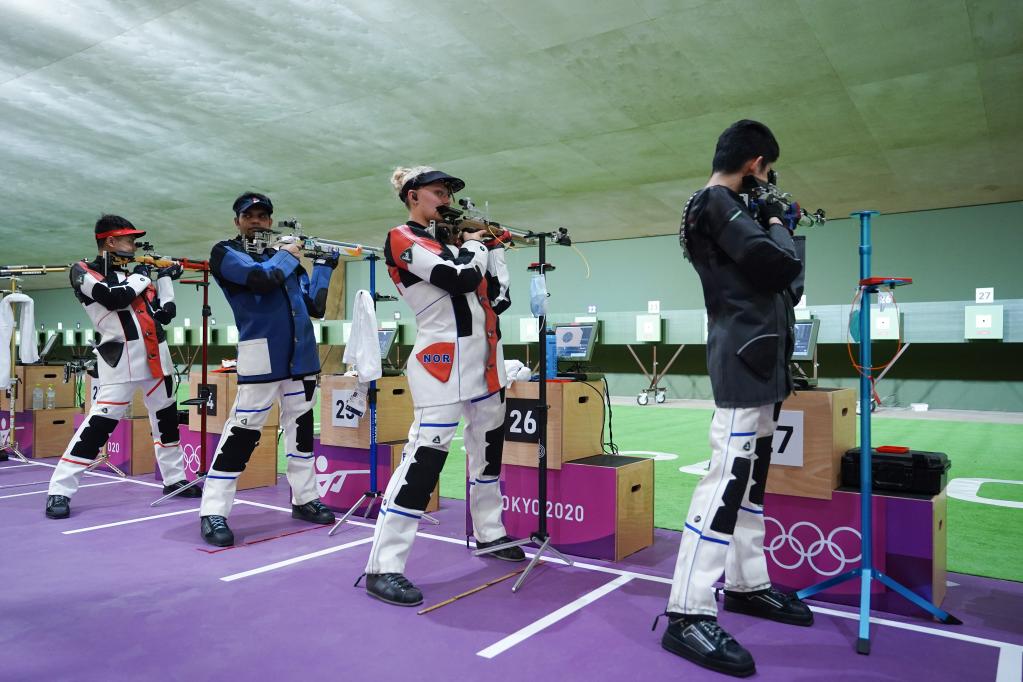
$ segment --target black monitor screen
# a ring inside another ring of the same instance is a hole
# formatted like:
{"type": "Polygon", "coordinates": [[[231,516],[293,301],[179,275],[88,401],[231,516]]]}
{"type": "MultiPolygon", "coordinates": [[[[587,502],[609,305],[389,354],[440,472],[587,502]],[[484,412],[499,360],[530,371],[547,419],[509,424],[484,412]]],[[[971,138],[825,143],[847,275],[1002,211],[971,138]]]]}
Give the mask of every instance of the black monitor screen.
{"type": "Polygon", "coordinates": [[[595,338],[595,323],[579,323],[577,324],[555,325],[554,330],[557,356],[559,360],[574,362],[587,362],[591,359],[595,338]]]}
{"type": "Polygon", "coordinates": [[[386,358],[389,354],[392,345],[397,331],[396,329],[378,329],[378,336],[380,347],[381,358],[386,358]]]}
{"type": "Polygon", "coordinates": [[[807,361],[812,359],[814,354],[820,321],[816,319],[810,320],[802,320],[796,321],[794,328],[795,332],[795,338],[794,349],[792,357],[793,361],[807,361]]]}

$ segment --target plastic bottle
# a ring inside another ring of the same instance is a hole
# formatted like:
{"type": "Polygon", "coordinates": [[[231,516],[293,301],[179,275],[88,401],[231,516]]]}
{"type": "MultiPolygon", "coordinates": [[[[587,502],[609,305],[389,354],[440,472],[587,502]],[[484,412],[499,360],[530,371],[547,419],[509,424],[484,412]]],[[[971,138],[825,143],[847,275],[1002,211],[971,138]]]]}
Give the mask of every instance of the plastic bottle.
{"type": "Polygon", "coordinates": [[[45,395],[45,409],[49,410],[51,409],[55,409],[56,399],[56,393],[53,384],[48,384],[45,395]]]}
{"type": "Polygon", "coordinates": [[[37,383],[34,388],[32,394],[32,410],[39,410],[43,409],[44,403],[44,393],[41,385],[37,383]]]}

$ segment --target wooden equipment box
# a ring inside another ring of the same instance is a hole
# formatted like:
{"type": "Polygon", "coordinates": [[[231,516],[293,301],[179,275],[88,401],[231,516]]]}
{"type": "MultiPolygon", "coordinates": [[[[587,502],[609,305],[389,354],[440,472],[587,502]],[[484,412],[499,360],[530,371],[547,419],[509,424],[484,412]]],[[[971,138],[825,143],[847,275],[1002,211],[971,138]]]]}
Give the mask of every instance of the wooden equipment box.
{"type": "MultiPolygon", "coordinates": [[[[604,418],[604,390],[602,382],[571,382],[549,381],[547,386],[548,412],[547,465],[549,469],[561,469],[563,463],[602,453],[601,437],[604,418]]],[[[507,404],[503,463],[521,466],[536,467],[539,438],[535,407],[539,394],[539,384],[535,382],[513,382],[506,394],[507,404]]]]}
{"type": "Polygon", "coordinates": [[[856,416],[855,411],[856,391],[846,388],[819,388],[794,393],[782,405],[782,414],[774,441],[774,450],[766,488],[769,493],[824,499],[831,499],[832,493],[841,483],[841,460],[846,451],[856,445],[856,416]],[[802,464],[798,466],[783,464],[786,454],[799,448],[802,453],[802,464]],[[798,413],[792,416],[784,412],[798,413]]]}
{"type": "Polygon", "coordinates": [[[35,458],[55,457],[62,455],[73,436],[76,428],[75,417],[82,414],[77,408],[59,408],[50,410],[37,410],[30,412],[33,420],[33,444],[31,456],[35,458]]]}
{"type": "MultiPolygon", "coordinates": [[[[321,399],[320,440],[325,445],[368,449],[370,444],[370,418],[368,401],[365,416],[356,419],[344,411],[344,403],[357,386],[358,378],[340,375],[323,375],[321,379],[321,399]]],[[[401,441],[406,440],[413,418],[413,403],[406,376],[380,378],[377,382],[377,443],[401,441]]]]}
{"type": "MultiPolygon", "coordinates": [[[[207,382],[211,387],[211,405],[207,413],[207,433],[221,433],[234,405],[238,390],[237,374],[233,372],[215,372],[209,371],[207,375],[207,382]]],[[[198,388],[201,381],[201,371],[192,371],[189,375],[189,399],[198,397],[198,388]]],[[[276,427],[279,423],[279,402],[275,400],[270,410],[264,426],[269,427],[276,427]]],[[[190,406],[189,411],[190,428],[198,432],[200,428],[200,416],[198,406],[190,406]]]]}
{"type": "MultiPolygon", "coordinates": [[[[63,383],[63,365],[16,365],[15,373],[19,380],[18,390],[19,394],[14,406],[17,412],[32,410],[32,392],[38,383],[44,392],[44,406],[45,404],[45,392],[49,384],[53,385],[55,392],[55,409],[76,407],[75,398],[75,384],[73,380],[67,383],[63,383]]],[[[0,396],[0,402],[4,411],[9,410],[9,399],[6,390],[0,396]]]]}
{"type": "MultiPolygon", "coordinates": [[[[572,555],[616,561],[653,544],[654,463],[652,459],[605,455],[599,455],[568,462],[559,470],[548,469],[548,526],[553,545],[560,551],[572,555]]],[[[535,467],[508,465],[502,467],[503,521],[510,536],[514,538],[528,537],[537,527],[539,507],[536,497],[537,472],[535,467]]],[[[471,534],[471,524],[468,520],[467,532],[471,534]]]]}

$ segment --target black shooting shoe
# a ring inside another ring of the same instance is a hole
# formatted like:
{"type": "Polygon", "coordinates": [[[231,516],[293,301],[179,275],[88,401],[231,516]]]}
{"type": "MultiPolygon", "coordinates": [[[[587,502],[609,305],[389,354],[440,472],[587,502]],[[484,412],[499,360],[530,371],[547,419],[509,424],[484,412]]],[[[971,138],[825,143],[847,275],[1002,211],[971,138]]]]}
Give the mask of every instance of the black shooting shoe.
{"type": "MultiPolygon", "coordinates": [[[[492,557],[511,562],[520,562],[526,559],[524,552],[520,546],[514,546],[481,555],[481,557],[492,557]]],[[[476,548],[478,550],[511,542],[514,540],[508,536],[504,536],[494,541],[486,542],[481,542],[477,541],[476,548]]]]}
{"type": "Polygon", "coordinates": [[[382,574],[366,574],[366,590],[368,594],[387,603],[400,606],[413,607],[423,603],[423,595],[421,591],[400,573],[384,573],[382,574]]]}
{"type": "Polygon", "coordinates": [[[234,536],[228,525],[225,517],[217,515],[201,516],[201,529],[202,537],[208,544],[219,547],[228,547],[234,545],[234,536]]]}
{"type": "Polygon", "coordinates": [[[692,662],[711,670],[739,677],[748,677],[756,672],[754,661],[750,653],[722,628],[713,617],[702,617],[688,618],[678,613],[668,613],[669,623],[661,642],[663,648],[692,662]]]}
{"type": "Polygon", "coordinates": [[[70,517],[70,501],[67,496],[59,495],[49,495],[47,499],[45,515],[49,518],[54,519],[63,519],[70,517]]]}
{"type": "Polygon", "coordinates": [[[724,610],[759,617],[783,623],[802,626],[812,626],[814,619],[810,608],[793,594],[785,593],[772,587],[767,589],[748,593],[735,592],[724,590],[724,610]]]}
{"type": "Polygon", "coordinates": [[[316,499],[301,505],[292,505],[292,517],[298,519],[313,523],[327,525],[335,522],[335,517],[333,512],[329,509],[318,499],[316,499]]]}
{"type": "MultiPolygon", "coordinates": [[[[202,495],[202,489],[199,485],[194,485],[177,494],[176,497],[185,498],[200,498],[202,495]]],[[[183,480],[173,484],[163,486],[163,494],[166,495],[189,485],[190,481],[183,480]]]]}

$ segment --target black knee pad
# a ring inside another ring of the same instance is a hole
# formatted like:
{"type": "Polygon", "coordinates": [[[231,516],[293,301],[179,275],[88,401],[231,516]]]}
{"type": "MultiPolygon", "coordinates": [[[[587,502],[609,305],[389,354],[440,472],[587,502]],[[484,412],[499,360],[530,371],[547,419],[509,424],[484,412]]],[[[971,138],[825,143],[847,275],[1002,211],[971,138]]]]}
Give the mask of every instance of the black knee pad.
{"type": "Polygon", "coordinates": [[[80,458],[93,460],[97,457],[99,450],[108,440],[119,421],[106,417],[94,415],[88,418],[88,423],[70,452],[71,455],[80,458]]]}
{"type": "Polygon", "coordinates": [[[157,426],[159,433],[159,439],[162,444],[169,445],[178,442],[180,438],[178,427],[178,417],[176,405],[172,403],[156,412],[157,426]]]}
{"type": "Polygon", "coordinates": [[[234,426],[225,440],[220,452],[217,456],[213,468],[227,472],[242,472],[259,441],[261,435],[261,431],[234,426]]]}
{"type": "Polygon", "coordinates": [[[500,473],[503,453],[504,437],[505,430],[503,425],[500,427],[490,431],[485,434],[485,458],[486,464],[482,474],[485,476],[498,476],[500,473]]]}
{"type": "Polygon", "coordinates": [[[738,512],[748,484],[751,471],[751,460],[744,457],[736,457],[733,461],[731,472],[733,477],[726,486],[722,496],[722,505],[715,514],[710,527],[714,531],[725,534],[730,534],[734,533],[738,512]]]}
{"type": "Polygon", "coordinates": [[[305,401],[311,401],[314,395],[316,387],[316,382],[315,378],[313,379],[302,379],[303,386],[304,396],[305,401]]]}
{"type": "Polygon", "coordinates": [[[296,447],[298,451],[305,453],[311,453],[313,450],[313,437],[314,427],[312,410],[311,409],[296,419],[296,447]]]}
{"type": "Polygon", "coordinates": [[[749,498],[752,503],[762,506],[764,502],[764,497],[772,452],[772,446],[773,436],[757,437],[755,451],[757,458],[752,468],[753,482],[750,488],[749,498]]]}
{"type": "Polygon", "coordinates": [[[782,402],[777,402],[779,403],[775,403],[773,411],[773,420],[776,424],[779,419],[782,406],[782,402]]]}
{"type": "Polygon", "coordinates": [[[394,499],[394,503],[404,508],[422,511],[426,508],[431,494],[437,483],[447,455],[446,451],[428,447],[421,447],[416,450],[413,463],[407,469],[405,480],[394,499]]]}
{"type": "Polygon", "coordinates": [[[166,397],[171,398],[174,394],[173,377],[169,375],[164,377],[163,385],[165,392],[166,397]]]}

